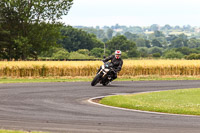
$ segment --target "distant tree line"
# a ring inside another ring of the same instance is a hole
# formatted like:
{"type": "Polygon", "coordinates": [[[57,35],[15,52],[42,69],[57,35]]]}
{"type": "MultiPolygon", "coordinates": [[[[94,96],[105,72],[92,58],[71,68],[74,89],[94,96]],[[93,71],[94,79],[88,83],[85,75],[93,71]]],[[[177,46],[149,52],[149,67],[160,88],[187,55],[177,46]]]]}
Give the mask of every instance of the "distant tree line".
{"type": "MultiPolygon", "coordinates": [[[[105,38],[99,38],[93,33],[88,33],[83,29],[79,29],[69,26],[64,26],[61,31],[62,35],[63,35],[63,39],[59,40],[58,43],[61,49],[65,49],[64,50],[69,53],[65,56],[60,53],[60,58],[66,58],[70,59],[75,58],[102,58],[104,54],[104,47],[105,49],[105,55],[107,56],[114,53],[115,50],[118,49],[122,50],[123,55],[121,56],[124,58],[174,58],[178,59],[182,58],[189,59],[198,59],[200,52],[200,39],[192,38],[189,39],[185,34],[165,36],[161,31],[155,31],[147,37],[138,34],[134,34],[127,31],[124,35],[118,34],[114,36],[111,36],[107,33],[105,38]]],[[[41,56],[50,58],[55,56],[48,54],[44,54],[41,56]]],[[[51,51],[48,53],[56,53],[51,51]]]]}
{"type": "MultiPolygon", "coordinates": [[[[100,29],[99,27],[94,28],[92,27],[80,27],[82,26],[75,27],[81,29],[97,36],[98,34],[98,38],[106,44],[112,39],[114,39],[118,36],[124,36],[127,40],[132,42],[136,44],[135,50],[134,54],[130,54],[131,49],[135,47],[126,46],[128,47],[122,47],[127,49],[125,50],[123,49],[128,58],[136,57],[153,58],[153,57],[158,58],[177,58],[194,59],[198,59],[200,44],[200,35],[198,31],[194,31],[199,29],[200,29],[200,28],[196,27],[192,27],[188,25],[186,26],[181,27],[177,26],[173,27],[169,25],[166,25],[162,27],[158,25],[155,24],[148,27],[143,28],[138,26],[134,27],[119,26],[119,25],[108,27],[104,26],[104,27],[100,29]],[[136,29],[133,31],[137,31],[137,33],[132,31],[130,31],[134,29],[136,29]],[[152,31],[148,33],[144,32],[147,31],[152,31]],[[169,34],[170,32],[174,34],[169,34]],[[183,52],[184,50],[188,52],[183,52]],[[183,50],[179,49],[183,48],[183,50]],[[178,34],[175,33],[178,32],[178,34]],[[195,57],[193,56],[196,55],[195,57]]],[[[117,46],[117,42],[115,45],[117,46]]],[[[107,48],[110,49],[110,47],[107,48]]],[[[118,42],[120,41],[115,41],[118,42]]]]}

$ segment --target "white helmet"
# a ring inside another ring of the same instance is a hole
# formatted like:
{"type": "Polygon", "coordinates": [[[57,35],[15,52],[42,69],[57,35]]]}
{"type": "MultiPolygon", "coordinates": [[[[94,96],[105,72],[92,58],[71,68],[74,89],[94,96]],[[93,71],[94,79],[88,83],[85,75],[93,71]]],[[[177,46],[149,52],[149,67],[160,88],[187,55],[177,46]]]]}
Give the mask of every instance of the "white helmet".
{"type": "Polygon", "coordinates": [[[115,53],[115,58],[118,59],[121,57],[121,51],[120,50],[116,50],[115,53]]]}

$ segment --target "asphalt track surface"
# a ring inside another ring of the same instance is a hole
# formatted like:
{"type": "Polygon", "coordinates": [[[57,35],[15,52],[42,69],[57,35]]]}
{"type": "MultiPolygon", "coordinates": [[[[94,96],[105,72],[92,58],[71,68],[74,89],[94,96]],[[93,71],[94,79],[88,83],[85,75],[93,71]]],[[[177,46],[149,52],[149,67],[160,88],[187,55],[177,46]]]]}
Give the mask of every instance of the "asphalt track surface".
{"type": "Polygon", "coordinates": [[[13,130],[40,131],[45,131],[55,133],[189,133],[187,132],[195,133],[200,132],[200,116],[189,116],[171,115],[155,114],[122,110],[104,107],[89,103],[88,99],[99,96],[110,95],[121,93],[133,93],[153,91],[193,88],[200,88],[200,81],[193,81],[147,81],[113,82],[112,85],[106,87],[99,85],[92,87],[89,82],[74,82],[52,83],[27,83],[5,84],[0,84],[0,128],[13,130]]]}

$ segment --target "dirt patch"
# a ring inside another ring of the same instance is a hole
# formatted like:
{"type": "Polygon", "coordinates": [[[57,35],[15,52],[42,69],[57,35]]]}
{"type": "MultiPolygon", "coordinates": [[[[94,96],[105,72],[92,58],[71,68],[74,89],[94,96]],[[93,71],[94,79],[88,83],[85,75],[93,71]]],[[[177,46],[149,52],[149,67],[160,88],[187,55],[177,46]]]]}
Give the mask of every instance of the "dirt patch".
{"type": "Polygon", "coordinates": [[[92,102],[99,103],[102,98],[95,98],[97,99],[92,99],[92,102]]]}

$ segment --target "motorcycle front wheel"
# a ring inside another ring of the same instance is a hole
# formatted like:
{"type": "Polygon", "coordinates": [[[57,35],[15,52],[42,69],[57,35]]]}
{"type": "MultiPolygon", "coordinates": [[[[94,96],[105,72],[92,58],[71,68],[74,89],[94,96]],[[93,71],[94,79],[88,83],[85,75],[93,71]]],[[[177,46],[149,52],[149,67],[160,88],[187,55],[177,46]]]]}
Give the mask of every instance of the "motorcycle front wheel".
{"type": "Polygon", "coordinates": [[[100,80],[100,75],[98,73],[94,78],[92,82],[91,81],[91,86],[95,86],[100,80]]]}

